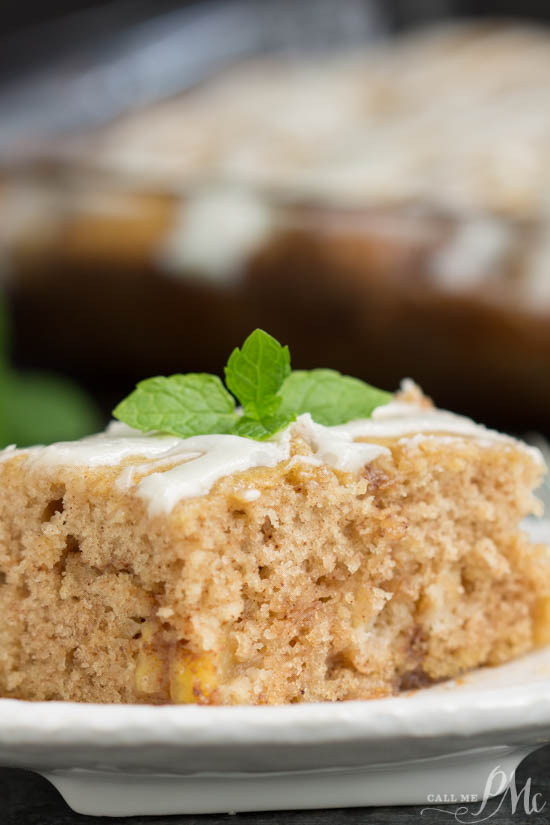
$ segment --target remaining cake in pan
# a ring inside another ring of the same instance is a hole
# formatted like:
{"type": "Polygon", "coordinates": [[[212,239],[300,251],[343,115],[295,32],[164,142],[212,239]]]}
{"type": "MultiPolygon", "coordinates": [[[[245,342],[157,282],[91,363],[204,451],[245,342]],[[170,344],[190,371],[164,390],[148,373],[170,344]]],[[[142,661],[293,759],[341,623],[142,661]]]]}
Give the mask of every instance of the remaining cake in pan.
{"type": "Polygon", "coordinates": [[[289,59],[288,53],[246,60],[165,101],[128,113],[87,134],[38,143],[53,165],[0,176],[0,268],[12,274],[7,281],[16,306],[16,328],[35,330],[21,341],[23,360],[48,366],[63,361],[72,372],[93,382],[98,373],[115,389],[144,373],[215,368],[233,340],[259,323],[291,343],[297,364],[318,362],[382,384],[412,373],[442,404],[515,431],[546,430],[550,416],[550,313],[549,244],[550,46],[548,28],[482,23],[444,26],[399,37],[360,50],[289,59]],[[338,326],[338,340],[327,333],[338,326]]]}
{"type": "MultiPolygon", "coordinates": [[[[531,492],[539,483],[545,467],[538,450],[432,406],[411,383],[393,398],[379,392],[372,415],[333,426],[318,424],[307,411],[262,441],[216,430],[220,423],[204,425],[210,434],[183,437],[145,433],[116,422],[106,432],[80,441],[20,450],[9,448],[0,455],[1,588],[0,688],[2,696],[104,702],[201,703],[279,703],[380,697],[459,674],[479,665],[501,663],[550,639],[550,569],[547,548],[531,544],[517,524],[539,507],[531,492]]],[[[149,396],[133,418],[147,428],[157,386],[147,381],[149,396]]],[[[318,419],[320,392],[307,396],[318,419]]],[[[323,370],[317,377],[340,380],[323,370]]]]}

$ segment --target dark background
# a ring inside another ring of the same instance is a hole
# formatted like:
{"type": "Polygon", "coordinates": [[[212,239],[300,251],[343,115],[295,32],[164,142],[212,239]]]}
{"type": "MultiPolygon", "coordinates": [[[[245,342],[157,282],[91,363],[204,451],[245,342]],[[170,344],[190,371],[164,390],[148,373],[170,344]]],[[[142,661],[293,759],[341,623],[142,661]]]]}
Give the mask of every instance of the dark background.
{"type": "MultiPolygon", "coordinates": [[[[542,19],[550,19],[550,4],[544,0],[526,0],[520,3],[515,0],[450,0],[446,1],[436,0],[394,0],[385,4],[396,26],[409,24],[419,19],[434,18],[447,14],[458,15],[478,15],[493,14],[523,17],[530,16],[542,19]]],[[[150,2],[142,0],[132,3],[115,0],[50,0],[50,2],[28,3],[8,3],[2,9],[2,26],[4,36],[23,31],[27,27],[54,20],[68,14],[81,10],[133,7],[136,14],[158,13],[164,11],[198,4],[202,0],[179,0],[154,0],[150,2]]],[[[277,0],[257,0],[257,2],[277,2],[277,0]]]]}
{"type": "MultiPolygon", "coordinates": [[[[449,13],[455,15],[475,15],[494,14],[510,16],[530,16],[542,19],[550,19],[550,4],[544,0],[526,0],[520,3],[515,0],[451,0],[444,2],[437,0],[395,0],[386,3],[387,8],[397,26],[411,23],[418,19],[441,16],[449,13]]],[[[181,1],[171,0],[155,0],[149,2],[121,3],[117,0],[50,0],[50,2],[28,3],[8,3],[2,9],[3,34],[7,35],[19,32],[30,26],[46,22],[80,10],[133,6],[137,14],[155,13],[197,4],[202,0],[181,1]]],[[[277,2],[277,0],[257,0],[257,2],[277,2]]]]}
{"type": "MultiPolygon", "coordinates": [[[[21,3],[10,2],[2,5],[2,27],[0,31],[0,80],[30,68],[38,61],[49,54],[49,34],[63,26],[67,19],[84,12],[86,23],[81,32],[83,40],[97,37],[135,22],[173,10],[203,4],[209,0],[115,0],[49,0],[49,2],[21,3]],[[36,28],[43,30],[42,48],[37,50],[34,41],[32,50],[26,48],[26,34],[36,28]]],[[[492,15],[550,20],[550,4],[544,0],[525,0],[521,3],[516,0],[388,0],[384,2],[378,1],[392,29],[399,30],[419,23],[446,17],[466,17],[492,15]]],[[[255,0],[259,3],[276,5],[279,0],[255,0]]],[[[72,32],[70,45],[74,45],[72,32]]]]}

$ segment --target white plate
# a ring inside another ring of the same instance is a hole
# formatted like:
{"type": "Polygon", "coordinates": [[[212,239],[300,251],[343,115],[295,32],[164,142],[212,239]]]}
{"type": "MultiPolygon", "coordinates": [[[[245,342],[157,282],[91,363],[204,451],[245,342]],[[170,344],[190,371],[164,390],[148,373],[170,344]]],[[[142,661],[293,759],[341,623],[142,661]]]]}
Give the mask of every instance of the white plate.
{"type": "MultiPolygon", "coordinates": [[[[107,706],[57,702],[33,703],[0,699],[0,764],[36,770],[52,782],[75,811],[97,815],[165,814],[432,803],[442,799],[470,800],[503,791],[503,775],[509,782],[517,765],[529,752],[550,741],[550,647],[500,667],[479,670],[458,681],[394,698],[357,702],[308,704],[277,707],[107,706]],[[498,766],[497,779],[487,782],[498,766]]],[[[537,525],[538,537],[548,536],[548,529],[537,525]]]]}

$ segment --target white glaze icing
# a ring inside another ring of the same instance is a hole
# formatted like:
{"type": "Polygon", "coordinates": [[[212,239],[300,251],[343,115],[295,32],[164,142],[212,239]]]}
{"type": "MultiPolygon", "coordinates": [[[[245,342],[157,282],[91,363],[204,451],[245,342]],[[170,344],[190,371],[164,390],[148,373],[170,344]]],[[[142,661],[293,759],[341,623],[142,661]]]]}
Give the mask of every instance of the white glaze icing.
{"type": "MultiPolygon", "coordinates": [[[[122,468],[117,480],[118,489],[132,493],[146,500],[151,514],[168,513],[179,500],[205,495],[220,478],[256,467],[271,467],[290,458],[290,443],[292,434],[301,437],[313,451],[313,455],[295,456],[290,460],[316,466],[324,465],[347,472],[355,472],[378,456],[390,453],[387,447],[367,439],[397,438],[415,444],[425,437],[447,439],[455,437],[475,438],[481,444],[492,444],[495,440],[527,450],[543,467],[545,463],[539,450],[477,424],[467,418],[445,411],[427,408],[409,402],[394,401],[376,409],[371,418],[352,421],[340,426],[326,427],[314,422],[309,414],[301,415],[296,422],[268,441],[260,442],[231,435],[203,435],[182,439],[177,437],[140,433],[118,422],[113,422],[105,432],[74,442],[63,442],[44,447],[34,447],[19,451],[9,447],[0,454],[1,461],[22,453],[28,465],[43,468],[65,466],[82,466],[87,467],[114,466],[131,457],[143,457],[146,461],[122,468]]],[[[257,490],[251,489],[240,496],[245,500],[255,501],[257,490]]]]}
{"type": "Polygon", "coordinates": [[[450,241],[442,247],[432,260],[430,270],[441,286],[452,291],[466,291],[474,287],[478,287],[499,272],[499,268],[511,250],[513,240],[510,226],[497,219],[489,217],[479,217],[459,223],[450,241]]]}
{"type": "Polygon", "coordinates": [[[354,441],[354,434],[352,424],[360,425],[360,421],[353,422],[339,427],[325,427],[314,422],[309,414],[305,414],[299,417],[295,425],[295,431],[309,443],[320,462],[339,470],[351,472],[356,472],[364,465],[378,456],[390,452],[387,448],[380,445],[354,441]]]}
{"type": "MultiPolygon", "coordinates": [[[[75,465],[92,467],[115,465],[132,456],[141,456],[152,459],[162,459],[174,453],[184,443],[183,439],[174,436],[160,435],[150,436],[128,427],[120,422],[112,422],[104,432],[75,441],[60,442],[44,447],[33,447],[26,450],[28,463],[42,465],[75,465]]],[[[199,455],[195,449],[194,455],[199,455]]]]}
{"type": "Polygon", "coordinates": [[[273,230],[274,220],[273,210],[265,198],[261,198],[252,191],[241,187],[204,187],[187,198],[176,212],[172,229],[164,240],[159,253],[160,264],[169,274],[188,278],[194,274],[202,279],[206,278],[215,283],[221,283],[239,274],[248,259],[270,235],[273,230]]]}
{"type": "MultiPolygon", "coordinates": [[[[206,494],[217,480],[225,476],[255,467],[272,467],[289,457],[290,438],[287,431],[280,437],[272,441],[261,442],[232,435],[212,435],[196,436],[180,441],[180,447],[173,451],[169,460],[179,463],[170,469],[151,473],[140,480],[135,487],[137,494],[149,502],[150,513],[170,512],[179,500],[206,494]]],[[[132,478],[121,474],[117,485],[122,489],[132,489],[132,478]]],[[[135,469],[151,472],[151,465],[149,464],[135,469]]],[[[164,464],[169,457],[163,457],[164,464]]]]}

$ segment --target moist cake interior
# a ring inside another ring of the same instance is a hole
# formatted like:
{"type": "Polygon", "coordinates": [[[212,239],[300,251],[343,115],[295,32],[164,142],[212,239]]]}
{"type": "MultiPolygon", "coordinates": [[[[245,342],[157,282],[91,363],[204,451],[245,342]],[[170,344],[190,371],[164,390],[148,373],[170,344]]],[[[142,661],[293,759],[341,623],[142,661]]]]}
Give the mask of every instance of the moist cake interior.
{"type": "Polygon", "coordinates": [[[150,503],[135,493],[140,481],[160,471],[157,462],[135,454],[114,465],[44,463],[42,449],[4,453],[0,468],[0,604],[4,620],[0,629],[0,694],[32,700],[63,699],[94,702],[277,703],[381,697],[450,677],[481,665],[501,663],[550,639],[549,565],[547,548],[533,545],[517,526],[523,517],[541,507],[532,494],[544,470],[536,451],[480,428],[479,436],[440,432],[377,438],[384,451],[354,473],[334,468],[316,458],[315,446],[295,427],[290,437],[288,457],[271,467],[255,467],[217,479],[207,494],[180,500],[169,512],[151,512],[150,503]],[[131,476],[133,487],[120,483],[131,476]]]}

